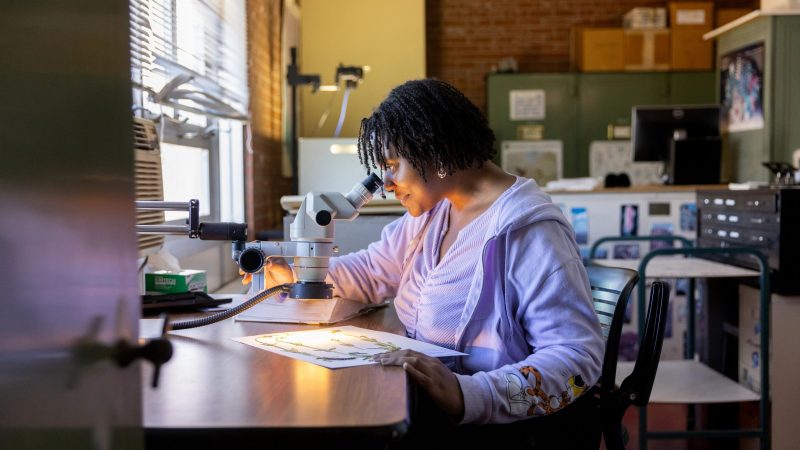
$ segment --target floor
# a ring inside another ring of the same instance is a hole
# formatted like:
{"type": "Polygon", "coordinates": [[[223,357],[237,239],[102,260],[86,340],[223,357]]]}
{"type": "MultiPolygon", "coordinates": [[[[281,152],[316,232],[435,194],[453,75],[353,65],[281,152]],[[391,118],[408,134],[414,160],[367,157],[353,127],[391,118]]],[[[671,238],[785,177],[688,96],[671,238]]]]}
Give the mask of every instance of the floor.
{"type": "MultiPolygon", "coordinates": [[[[686,407],[683,405],[656,405],[648,407],[648,430],[674,430],[685,428],[686,407]]],[[[629,408],[622,422],[628,430],[629,440],[626,450],[636,450],[640,447],[638,438],[639,434],[639,408],[629,408]]],[[[658,441],[650,441],[647,448],[650,450],[679,450],[692,448],[686,440],[660,440],[658,441]]]]}
{"type": "MultiPolygon", "coordinates": [[[[749,450],[758,448],[758,439],[742,439],[738,441],[730,441],[691,439],[693,440],[677,439],[675,440],[649,440],[647,450],[711,450],[722,449],[727,450],[732,449],[749,450]]],[[[655,430],[662,431],[686,429],[687,405],[667,405],[661,404],[648,406],[648,430],[655,430]]],[[[630,437],[626,450],[638,450],[639,408],[629,408],[623,420],[630,437]]],[[[757,404],[743,406],[738,412],[741,421],[746,422],[756,421],[748,426],[756,427],[757,423],[757,404]]]]}

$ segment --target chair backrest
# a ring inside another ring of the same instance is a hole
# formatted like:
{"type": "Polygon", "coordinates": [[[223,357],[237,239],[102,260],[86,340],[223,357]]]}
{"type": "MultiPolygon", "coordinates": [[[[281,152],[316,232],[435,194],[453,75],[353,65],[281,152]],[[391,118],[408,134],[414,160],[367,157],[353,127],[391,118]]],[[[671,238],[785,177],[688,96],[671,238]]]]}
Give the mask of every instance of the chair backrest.
{"type": "Polygon", "coordinates": [[[591,288],[595,311],[598,317],[606,343],[601,379],[601,390],[607,392],[613,389],[616,372],[620,338],[626,306],[631,293],[639,278],[638,273],[630,269],[593,266],[588,266],[587,271],[591,288]]]}
{"type": "MultiPolygon", "coordinates": [[[[641,341],[633,372],[623,380],[618,389],[613,389],[614,382],[603,383],[600,393],[600,419],[602,423],[605,448],[609,450],[625,450],[625,441],[623,434],[622,419],[627,408],[632,405],[641,406],[647,406],[654,382],[659,362],[667,320],[670,286],[663,282],[656,281],[652,283],[649,302],[641,341]]],[[[604,373],[609,364],[607,359],[604,363],[604,373]]],[[[607,348],[606,357],[612,349],[607,348]]],[[[616,366],[616,360],[611,365],[616,366]]]]}
{"type": "Polygon", "coordinates": [[[667,321],[670,290],[669,285],[663,282],[656,281],[652,283],[649,305],[645,322],[645,326],[633,371],[621,384],[619,389],[621,397],[630,400],[631,404],[638,406],[646,406],[653,386],[659,362],[667,321]]]}

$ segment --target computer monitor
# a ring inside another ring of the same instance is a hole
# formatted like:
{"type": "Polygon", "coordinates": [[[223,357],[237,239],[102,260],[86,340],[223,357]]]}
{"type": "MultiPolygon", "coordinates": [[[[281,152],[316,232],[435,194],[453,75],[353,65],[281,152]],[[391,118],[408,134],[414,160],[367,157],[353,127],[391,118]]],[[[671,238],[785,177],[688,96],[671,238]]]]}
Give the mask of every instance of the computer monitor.
{"type": "Polygon", "coordinates": [[[720,135],[719,127],[720,119],[720,109],[718,105],[692,105],[682,106],[671,105],[667,106],[634,106],[632,110],[632,136],[633,158],[636,162],[651,161],[657,161],[668,162],[673,141],[680,140],[709,139],[718,139],[720,135]]]}
{"type": "Polygon", "coordinates": [[[693,105],[689,106],[637,106],[633,108],[632,116],[633,128],[632,133],[633,161],[660,161],[664,163],[663,182],[667,184],[716,184],[720,182],[721,161],[720,116],[720,108],[715,105],[693,105]]]}

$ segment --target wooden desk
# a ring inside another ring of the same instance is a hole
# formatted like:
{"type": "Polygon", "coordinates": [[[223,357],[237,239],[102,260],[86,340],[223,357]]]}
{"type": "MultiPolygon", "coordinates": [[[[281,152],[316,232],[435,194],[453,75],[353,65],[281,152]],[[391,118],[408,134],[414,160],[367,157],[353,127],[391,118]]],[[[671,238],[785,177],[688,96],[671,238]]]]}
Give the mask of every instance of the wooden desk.
{"type": "MultiPolygon", "coordinates": [[[[261,448],[283,444],[298,448],[338,442],[364,447],[398,438],[407,430],[409,419],[408,385],[403,368],[373,365],[333,370],[285,357],[236,342],[230,338],[259,334],[317,328],[313,326],[240,322],[229,319],[209,326],[169,333],[175,350],[173,357],[162,369],[159,388],[149,388],[151,365],[142,365],[144,422],[148,448],[261,448]]],[[[401,334],[405,331],[391,306],[341,324],[351,325],[401,334]]]]}

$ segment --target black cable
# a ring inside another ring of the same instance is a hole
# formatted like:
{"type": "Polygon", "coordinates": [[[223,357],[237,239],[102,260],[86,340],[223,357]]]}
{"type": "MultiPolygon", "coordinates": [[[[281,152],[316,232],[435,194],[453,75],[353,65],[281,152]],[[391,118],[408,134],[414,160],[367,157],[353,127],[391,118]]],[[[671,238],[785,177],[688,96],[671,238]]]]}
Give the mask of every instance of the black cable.
{"type": "Polygon", "coordinates": [[[245,302],[239,305],[216,314],[198,319],[189,320],[173,323],[169,325],[169,330],[180,330],[198,327],[208,325],[227,319],[247,310],[269,297],[280,292],[288,292],[291,284],[281,284],[260,292],[245,302]]]}

